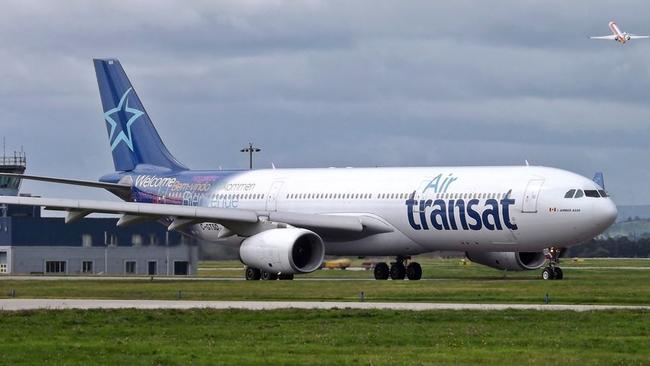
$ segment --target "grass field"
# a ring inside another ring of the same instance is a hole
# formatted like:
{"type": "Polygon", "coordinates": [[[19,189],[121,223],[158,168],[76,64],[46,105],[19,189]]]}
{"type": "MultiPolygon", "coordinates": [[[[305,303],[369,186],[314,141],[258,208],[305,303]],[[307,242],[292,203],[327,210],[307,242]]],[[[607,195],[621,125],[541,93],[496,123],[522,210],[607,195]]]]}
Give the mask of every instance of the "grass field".
{"type": "MultiPolygon", "coordinates": [[[[445,311],[281,310],[276,311],[202,310],[175,311],[149,310],[59,311],[0,312],[0,364],[60,364],[209,365],[213,364],[310,365],[394,365],[443,364],[526,365],[551,363],[561,365],[650,365],[650,311],[562,312],[522,311],[445,311]]],[[[229,277],[241,277],[237,262],[206,262],[199,280],[127,279],[66,279],[46,280],[0,278],[0,297],[8,297],[13,289],[19,298],[176,299],[180,290],[182,299],[225,300],[333,300],[358,301],[360,291],[365,292],[365,301],[403,301],[495,303],[541,303],[548,293],[552,303],[607,304],[650,304],[650,260],[593,260],[564,262],[566,279],[562,281],[540,281],[538,272],[504,274],[478,265],[463,265],[457,260],[423,260],[424,281],[373,281],[368,271],[319,271],[300,281],[235,281],[210,278],[207,272],[230,273],[229,277]]]]}
{"type": "MultiPolygon", "coordinates": [[[[329,300],[358,301],[360,293],[364,292],[365,301],[471,302],[476,303],[542,303],[547,293],[552,303],[573,304],[650,304],[650,270],[625,269],[629,267],[650,267],[650,260],[590,260],[577,262],[565,261],[563,265],[566,278],[561,281],[543,281],[539,279],[539,271],[520,273],[503,273],[475,264],[463,265],[457,260],[429,260],[423,263],[425,281],[373,281],[370,271],[343,271],[339,270],[319,271],[304,278],[312,280],[278,281],[239,281],[217,280],[208,278],[191,281],[134,279],[106,280],[65,280],[57,281],[0,279],[0,297],[8,297],[14,290],[17,298],[88,298],[111,299],[177,299],[180,292],[182,299],[203,300],[299,300],[316,301],[329,300]]],[[[236,262],[217,264],[221,268],[233,268],[236,262]]],[[[229,270],[231,277],[241,277],[241,272],[229,270]]]]}
{"type": "Polygon", "coordinates": [[[471,364],[492,365],[526,365],[551,363],[557,365],[639,365],[650,364],[650,324],[647,320],[649,313],[628,311],[591,313],[516,311],[485,312],[451,311],[423,312],[367,311],[299,311],[293,310],[260,312],[196,310],[188,311],[151,311],[122,310],[118,311],[45,311],[4,313],[0,319],[0,365],[54,364],[77,365],[97,364],[162,365],[260,364],[265,365],[328,365],[332,364],[367,365],[471,364]]]}

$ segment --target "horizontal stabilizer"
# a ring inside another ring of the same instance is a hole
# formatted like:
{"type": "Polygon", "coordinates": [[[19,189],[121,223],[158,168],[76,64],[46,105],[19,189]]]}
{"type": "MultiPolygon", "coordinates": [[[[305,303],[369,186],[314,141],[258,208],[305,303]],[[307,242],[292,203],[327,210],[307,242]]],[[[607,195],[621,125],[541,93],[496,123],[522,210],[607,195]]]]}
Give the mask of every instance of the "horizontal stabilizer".
{"type": "Polygon", "coordinates": [[[120,191],[131,192],[131,186],[121,184],[92,181],[72,179],[52,177],[42,176],[29,175],[10,173],[0,173],[0,177],[1,176],[13,177],[28,180],[42,181],[47,182],[65,184],[80,186],[106,189],[110,191],[120,191]]]}

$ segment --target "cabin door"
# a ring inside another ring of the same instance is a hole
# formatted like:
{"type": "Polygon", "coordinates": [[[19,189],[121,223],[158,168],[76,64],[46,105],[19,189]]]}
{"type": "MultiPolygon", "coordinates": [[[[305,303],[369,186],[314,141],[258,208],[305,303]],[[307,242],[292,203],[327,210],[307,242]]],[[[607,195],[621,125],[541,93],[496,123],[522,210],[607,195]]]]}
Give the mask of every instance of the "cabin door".
{"type": "Polygon", "coordinates": [[[537,213],[537,207],[538,197],[542,186],[544,182],[544,179],[531,179],[528,184],[524,193],[522,208],[522,213],[537,213]]]}
{"type": "Polygon", "coordinates": [[[282,181],[277,181],[273,182],[271,187],[267,196],[266,206],[266,210],[269,211],[276,211],[277,209],[277,199],[280,191],[282,187],[283,183],[282,181]]]}

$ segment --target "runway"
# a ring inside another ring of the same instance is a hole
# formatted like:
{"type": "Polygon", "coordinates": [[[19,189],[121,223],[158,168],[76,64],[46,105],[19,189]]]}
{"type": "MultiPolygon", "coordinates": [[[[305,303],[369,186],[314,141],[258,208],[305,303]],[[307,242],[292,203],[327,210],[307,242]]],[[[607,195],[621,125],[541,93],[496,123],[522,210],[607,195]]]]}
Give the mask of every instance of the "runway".
{"type": "Polygon", "coordinates": [[[103,300],[81,299],[0,299],[0,310],[5,311],[35,310],[42,309],[52,310],[75,309],[178,309],[182,310],[191,309],[231,309],[254,310],[301,309],[320,310],[343,309],[354,309],[369,310],[373,309],[386,310],[420,311],[443,310],[501,311],[510,309],[523,310],[552,311],[574,311],[578,312],[591,311],[632,310],[650,310],[650,305],[638,306],[608,305],[573,305],[551,304],[482,304],[460,303],[397,303],[375,302],[325,302],[283,301],[184,301],[162,300],[103,300]]]}

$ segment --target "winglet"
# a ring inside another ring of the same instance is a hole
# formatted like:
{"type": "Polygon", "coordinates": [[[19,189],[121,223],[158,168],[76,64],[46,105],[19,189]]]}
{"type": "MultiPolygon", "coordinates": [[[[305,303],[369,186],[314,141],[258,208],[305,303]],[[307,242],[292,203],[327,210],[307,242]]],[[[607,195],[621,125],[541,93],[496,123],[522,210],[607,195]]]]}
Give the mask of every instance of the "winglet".
{"type": "Polygon", "coordinates": [[[603,189],[605,189],[604,178],[603,173],[601,172],[596,172],[593,178],[593,181],[603,189]]]}

